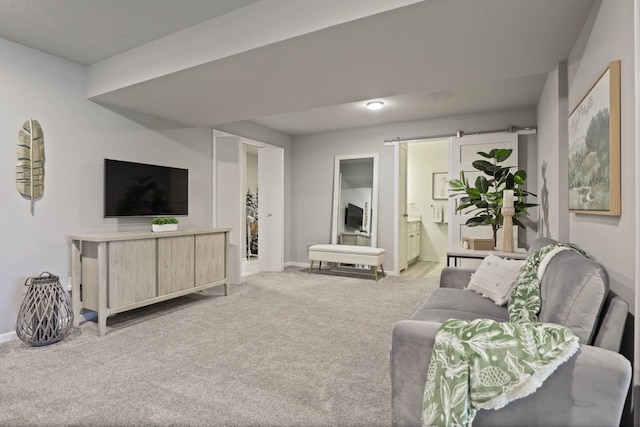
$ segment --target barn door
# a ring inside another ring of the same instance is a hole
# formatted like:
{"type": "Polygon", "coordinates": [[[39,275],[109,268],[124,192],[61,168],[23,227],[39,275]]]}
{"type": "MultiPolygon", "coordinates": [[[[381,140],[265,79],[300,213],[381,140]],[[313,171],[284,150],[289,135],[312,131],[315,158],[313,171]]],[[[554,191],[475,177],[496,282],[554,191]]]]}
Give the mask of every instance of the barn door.
{"type": "MultiPolygon", "coordinates": [[[[465,177],[472,184],[481,173],[472,166],[472,161],[484,159],[477,152],[488,152],[495,148],[500,149],[513,149],[512,155],[501,165],[513,167],[512,172],[518,170],[518,133],[493,133],[492,134],[472,135],[460,137],[452,137],[450,143],[451,150],[450,161],[450,179],[459,179],[461,171],[464,171],[465,177]]],[[[450,248],[460,248],[464,237],[480,238],[493,238],[491,226],[466,227],[465,222],[474,215],[470,214],[471,209],[456,211],[461,195],[449,200],[450,223],[449,232],[449,242],[450,248]]],[[[498,232],[497,245],[501,246],[502,228],[498,232]]],[[[517,227],[514,227],[514,235],[515,243],[513,247],[517,247],[517,227]]]]}

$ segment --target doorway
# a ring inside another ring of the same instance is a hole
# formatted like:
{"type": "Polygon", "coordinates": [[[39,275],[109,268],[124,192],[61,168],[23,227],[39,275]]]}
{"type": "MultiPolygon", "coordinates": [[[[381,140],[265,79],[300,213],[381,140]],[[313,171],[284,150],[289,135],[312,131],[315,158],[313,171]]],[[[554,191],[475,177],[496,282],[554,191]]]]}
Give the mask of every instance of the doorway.
{"type": "Polygon", "coordinates": [[[242,240],[243,246],[242,252],[244,255],[242,260],[241,275],[243,277],[259,272],[259,264],[258,259],[259,249],[258,245],[259,233],[259,210],[258,185],[259,165],[258,160],[259,148],[253,145],[243,143],[243,160],[244,165],[243,182],[243,194],[245,194],[245,225],[243,229],[243,236],[242,240]]]}
{"type": "Polygon", "coordinates": [[[282,271],[284,260],[284,152],[283,148],[214,130],[214,194],[215,206],[213,222],[215,226],[230,228],[229,245],[229,278],[231,284],[238,284],[244,275],[267,271],[282,271]],[[250,220],[248,213],[247,204],[248,187],[250,187],[257,206],[250,220]],[[255,160],[257,154],[257,170],[254,164],[255,160]]]}
{"type": "MultiPolygon", "coordinates": [[[[497,132],[474,135],[466,135],[462,138],[453,138],[451,144],[451,156],[453,160],[450,165],[451,176],[459,177],[462,171],[467,180],[472,183],[483,173],[473,166],[473,161],[487,159],[478,153],[480,152],[488,153],[493,149],[512,149],[512,154],[507,161],[501,164],[511,167],[513,171],[519,170],[518,139],[518,133],[497,132]]],[[[451,247],[461,247],[465,238],[476,238],[493,239],[492,228],[488,226],[472,227],[466,225],[467,220],[475,215],[477,212],[473,207],[466,210],[456,211],[451,220],[451,230],[449,242],[451,247]]],[[[518,226],[513,226],[514,248],[518,248],[518,226]]],[[[497,249],[501,247],[503,229],[498,230],[497,249]]],[[[454,210],[459,198],[451,199],[451,205],[454,210]]]]}
{"type": "Polygon", "coordinates": [[[441,138],[400,143],[397,147],[398,175],[398,206],[397,243],[398,265],[395,269],[403,275],[427,277],[440,271],[446,261],[446,255],[449,245],[448,240],[449,230],[448,171],[450,147],[450,138],[441,138]]]}

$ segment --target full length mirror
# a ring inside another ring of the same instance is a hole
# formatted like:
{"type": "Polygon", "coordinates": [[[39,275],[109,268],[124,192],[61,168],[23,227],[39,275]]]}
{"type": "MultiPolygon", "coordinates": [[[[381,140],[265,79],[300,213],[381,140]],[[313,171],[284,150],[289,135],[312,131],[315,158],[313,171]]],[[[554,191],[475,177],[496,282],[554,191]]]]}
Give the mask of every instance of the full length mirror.
{"type": "Polygon", "coordinates": [[[333,195],[333,210],[331,240],[332,244],[340,244],[366,246],[377,246],[378,169],[378,154],[367,154],[365,155],[344,155],[335,157],[333,195]]]}

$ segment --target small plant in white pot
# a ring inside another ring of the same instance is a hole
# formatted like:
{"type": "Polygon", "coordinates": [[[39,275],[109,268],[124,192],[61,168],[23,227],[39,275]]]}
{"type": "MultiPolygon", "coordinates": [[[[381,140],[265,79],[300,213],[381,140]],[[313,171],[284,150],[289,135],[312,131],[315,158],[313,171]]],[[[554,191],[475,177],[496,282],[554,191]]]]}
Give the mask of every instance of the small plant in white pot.
{"type": "Polygon", "coordinates": [[[177,229],[178,220],[174,217],[159,217],[152,220],[152,232],[176,231],[177,229]]]}

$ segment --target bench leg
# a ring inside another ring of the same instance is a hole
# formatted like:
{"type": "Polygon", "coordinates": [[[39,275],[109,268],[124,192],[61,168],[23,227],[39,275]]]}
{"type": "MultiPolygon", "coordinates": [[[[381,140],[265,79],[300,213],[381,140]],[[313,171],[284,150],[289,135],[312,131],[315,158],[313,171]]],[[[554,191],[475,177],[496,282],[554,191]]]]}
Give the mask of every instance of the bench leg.
{"type": "Polygon", "coordinates": [[[371,266],[371,270],[373,271],[376,282],[378,281],[377,266],[371,266]]]}
{"type": "Polygon", "coordinates": [[[312,271],[312,269],[314,262],[315,261],[311,261],[310,263],[309,272],[308,271],[309,275],[312,271]]]}
{"type": "Polygon", "coordinates": [[[383,265],[381,264],[380,266],[382,273],[383,278],[386,277],[386,274],[385,274],[383,265]]]}
{"type": "Polygon", "coordinates": [[[318,271],[320,271],[322,267],[322,261],[319,261],[319,264],[318,271]]]}

